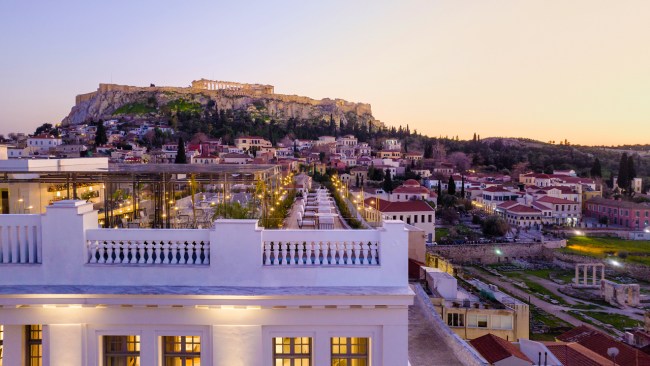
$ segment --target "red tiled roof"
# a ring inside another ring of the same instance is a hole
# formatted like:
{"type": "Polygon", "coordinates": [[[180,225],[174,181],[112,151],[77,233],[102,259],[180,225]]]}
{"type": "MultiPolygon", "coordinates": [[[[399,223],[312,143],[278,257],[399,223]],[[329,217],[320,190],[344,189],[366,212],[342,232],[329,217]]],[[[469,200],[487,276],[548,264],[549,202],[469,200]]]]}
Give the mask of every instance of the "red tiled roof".
{"type": "Polygon", "coordinates": [[[556,339],[567,342],[576,342],[603,357],[608,357],[607,350],[612,347],[618,348],[619,352],[615,362],[620,365],[650,365],[650,356],[622,342],[616,340],[610,336],[584,325],[582,325],[566,332],[558,336],[556,339]]]}
{"type": "Polygon", "coordinates": [[[409,179],[403,182],[403,186],[411,186],[420,187],[420,183],[417,180],[413,179],[409,179]]]}
{"type": "Polygon", "coordinates": [[[484,189],[483,190],[483,191],[490,192],[511,192],[505,189],[501,186],[491,186],[484,189]]]}
{"type": "Polygon", "coordinates": [[[611,366],[611,360],[605,358],[577,343],[545,342],[543,343],[563,365],[580,366],[611,366]]]}
{"type": "Polygon", "coordinates": [[[555,197],[547,196],[545,196],[540,198],[536,201],[540,202],[556,204],[577,204],[577,202],[572,201],[555,197]]]}
{"type": "Polygon", "coordinates": [[[514,345],[506,340],[492,334],[486,334],[486,335],[473,339],[469,341],[474,348],[490,363],[493,364],[510,357],[515,357],[525,361],[531,362],[532,366],[532,361],[514,345]]]}
{"type": "Polygon", "coordinates": [[[425,187],[420,186],[418,187],[406,186],[408,187],[402,186],[400,186],[393,190],[393,193],[403,193],[428,194],[429,190],[425,187]]]}
{"type": "Polygon", "coordinates": [[[366,198],[364,201],[365,205],[369,207],[375,207],[380,211],[384,213],[389,212],[429,212],[436,211],[430,206],[425,202],[421,200],[414,200],[399,202],[392,202],[381,199],[371,198],[366,198]]]}
{"type": "Polygon", "coordinates": [[[528,213],[541,214],[542,211],[538,209],[533,207],[529,207],[524,205],[519,204],[514,206],[507,209],[508,211],[516,213],[528,213]]]}
{"type": "Polygon", "coordinates": [[[547,211],[552,210],[548,207],[543,205],[536,202],[533,202],[532,205],[532,207],[534,207],[542,211],[547,211]]]}

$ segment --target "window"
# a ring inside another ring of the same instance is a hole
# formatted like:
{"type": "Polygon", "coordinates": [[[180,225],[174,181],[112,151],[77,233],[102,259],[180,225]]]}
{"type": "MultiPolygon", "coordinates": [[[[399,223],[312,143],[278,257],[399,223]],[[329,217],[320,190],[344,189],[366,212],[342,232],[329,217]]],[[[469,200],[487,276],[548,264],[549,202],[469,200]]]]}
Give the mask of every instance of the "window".
{"type": "Polygon", "coordinates": [[[201,348],[199,336],[165,336],[163,339],[164,352],[163,357],[163,366],[200,366],[200,354],[201,348]]]}
{"type": "Polygon", "coordinates": [[[134,335],[127,336],[104,336],[104,366],[140,366],[140,336],[134,335]]]}
{"type": "Polygon", "coordinates": [[[448,320],[448,325],[451,327],[463,327],[464,325],[464,314],[454,313],[448,313],[447,322],[448,320]]]}
{"type": "Polygon", "coordinates": [[[414,215],[413,218],[414,216],[414,223],[418,223],[418,215],[414,215]]]}
{"type": "Polygon", "coordinates": [[[275,337],[273,340],[273,366],[311,366],[312,352],[312,339],[308,337],[275,337]]]}
{"type": "Polygon", "coordinates": [[[488,315],[469,314],[468,319],[468,326],[471,327],[483,328],[487,328],[488,316],[488,315]]]}
{"type": "Polygon", "coordinates": [[[42,325],[28,325],[25,327],[26,337],[26,357],[25,361],[27,366],[42,366],[42,325]]]}
{"type": "Polygon", "coordinates": [[[431,223],[432,221],[432,215],[428,215],[428,222],[431,223]]]}
{"type": "Polygon", "coordinates": [[[498,329],[511,330],[513,326],[513,321],[512,316],[506,315],[492,315],[491,318],[491,329],[498,329]]]}
{"type": "Polygon", "coordinates": [[[4,328],[3,330],[3,325],[0,325],[0,366],[2,366],[3,362],[2,363],[3,355],[3,334],[4,328]]]}
{"type": "Polygon", "coordinates": [[[369,338],[347,337],[335,337],[331,339],[331,366],[369,366],[369,338]]]}

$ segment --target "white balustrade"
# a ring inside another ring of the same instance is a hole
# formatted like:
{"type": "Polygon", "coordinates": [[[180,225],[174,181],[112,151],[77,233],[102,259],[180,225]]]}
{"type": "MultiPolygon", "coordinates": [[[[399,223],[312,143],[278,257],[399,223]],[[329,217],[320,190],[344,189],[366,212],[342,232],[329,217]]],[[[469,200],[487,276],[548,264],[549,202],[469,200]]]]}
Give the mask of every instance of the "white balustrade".
{"type": "Polygon", "coordinates": [[[264,241],[262,251],[262,262],[264,266],[339,266],[376,266],[380,265],[379,254],[379,245],[377,241],[354,240],[335,241],[310,239],[297,241],[291,240],[264,241]]]}
{"type": "Polygon", "coordinates": [[[41,225],[41,215],[34,214],[32,215],[0,215],[0,264],[35,264],[42,263],[41,252],[42,254],[41,225]]]}
{"type": "Polygon", "coordinates": [[[87,247],[87,263],[94,264],[148,265],[210,265],[210,230],[196,230],[192,229],[182,230],[131,229],[127,230],[113,229],[94,229],[87,231],[86,243],[87,247]]]}

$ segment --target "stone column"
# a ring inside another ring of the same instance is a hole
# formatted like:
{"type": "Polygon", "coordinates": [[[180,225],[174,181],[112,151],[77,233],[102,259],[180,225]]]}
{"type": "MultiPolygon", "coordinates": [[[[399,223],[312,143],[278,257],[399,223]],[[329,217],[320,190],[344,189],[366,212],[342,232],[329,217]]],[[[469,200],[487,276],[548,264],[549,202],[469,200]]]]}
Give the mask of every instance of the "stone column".
{"type": "Polygon", "coordinates": [[[61,325],[57,324],[44,326],[44,333],[43,352],[44,356],[49,356],[49,362],[50,366],[59,365],[81,366],[85,363],[82,360],[83,329],[81,324],[61,325]]]}
{"type": "Polygon", "coordinates": [[[598,266],[594,265],[592,271],[592,285],[596,286],[597,285],[596,280],[597,282],[597,277],[596,275],[597,271],[597,267],[598,266]]]}
{"type": "Polygon", "coordinates": [[[580,264],[576,264],[575,269],[575,277],[574,282],[576,286],[579,285],[579,270],[580,264]]]}
{"type": "Polygon", "coordinates": [[[588,286],[588,266],[586,263],[584,266],[583,276],[584,280],[584,285],[587,286],[588,286]]]}
{"type": "Polygon", "coordinates": [[[3,353],[3,365],[24,365],[25,351],[24,347],[25,343],[24,325],[5,325],[4,328],[3,353]]]}

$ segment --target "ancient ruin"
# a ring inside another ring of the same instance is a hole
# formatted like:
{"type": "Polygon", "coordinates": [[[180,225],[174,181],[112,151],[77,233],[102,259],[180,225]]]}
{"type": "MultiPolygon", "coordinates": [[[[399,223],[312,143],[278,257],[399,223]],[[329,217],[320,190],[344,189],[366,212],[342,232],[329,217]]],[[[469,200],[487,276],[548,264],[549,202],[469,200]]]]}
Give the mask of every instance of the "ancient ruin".
{"type": "Polygon", "coordinates": [[[639,299],[640,293],[640,286],[637,284],[620,284],[607,280],[601,280],[600,292],[605,301],[614,306],[626,307],[629,306],[637,306],[641,303],[639,299]]]}
{"type": "Polygon", "coordinates": [[[600,282],[605,279],[605,268],[604,264],[600,263],[577,263],[575,269],[575,276],[573,285],[574,287],[591,288],[600,288],[600,282]],[[591,280],[589,277],[589,272],[591,269],[591,280]],[[600,271],[600,280],[598,277],[598,271],[600,271]],[[582,270],[582,275],[580,274],[582,270]]]}
{"type": "Polygon", "coordinates": [[[226,90],[245,91],[255,95],[260,94],[274,94],[274,86],[270,85],[254,84],[241,83],[235,82],[200,79],[191,82],[192,88],[204,90],[226,90]]]}

